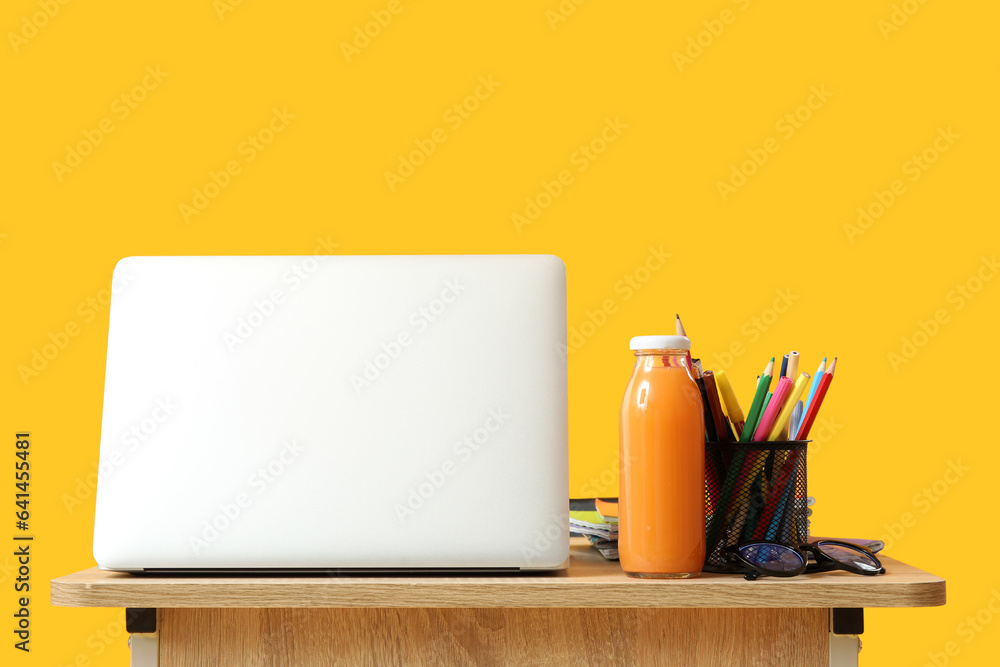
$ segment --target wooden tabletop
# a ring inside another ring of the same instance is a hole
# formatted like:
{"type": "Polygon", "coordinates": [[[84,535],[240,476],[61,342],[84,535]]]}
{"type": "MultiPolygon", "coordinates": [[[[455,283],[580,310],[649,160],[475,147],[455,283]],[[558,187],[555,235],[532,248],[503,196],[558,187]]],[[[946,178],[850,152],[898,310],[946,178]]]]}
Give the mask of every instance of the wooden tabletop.
{"type": "Polygon", "coordinates": [[[433,575],[329,576],[146,576],[104,571],[93,568],[52,580],[51,601],[56,606],[104,607],[206,608],[227,607],[343,607],[366,608],[403,607],[445,608],[534,607],[920,607],[945,604],[945,580],[891,558],[879,556],[888,573],[873,578],[844,572],[819,573],[788,578],[765,578],[750,583],[738,575],[705,574],[690,580],[644,580],[625,577],[617,561],[606,561],[581,538],[573,538],[570,567],[560,572],[514,575],[450,576],[433,575]]]}

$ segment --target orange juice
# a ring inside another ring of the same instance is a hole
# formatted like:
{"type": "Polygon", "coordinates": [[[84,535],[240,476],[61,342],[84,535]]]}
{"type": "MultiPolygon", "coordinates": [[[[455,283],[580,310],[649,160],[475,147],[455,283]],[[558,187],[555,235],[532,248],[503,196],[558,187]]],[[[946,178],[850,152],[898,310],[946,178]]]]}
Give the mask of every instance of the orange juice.
{"type": "Polygon", "coordinates": [[[688,367],[688,338],[677,336],[642,336],[631,340],[637,363],[625,392],[620,417],[620,473],[618,550],[622,567],[629,576],[655,578],[683,578],[696,576],[701,572],[705,557],[704,458],[705,425],[701,395],[688,367]]]}

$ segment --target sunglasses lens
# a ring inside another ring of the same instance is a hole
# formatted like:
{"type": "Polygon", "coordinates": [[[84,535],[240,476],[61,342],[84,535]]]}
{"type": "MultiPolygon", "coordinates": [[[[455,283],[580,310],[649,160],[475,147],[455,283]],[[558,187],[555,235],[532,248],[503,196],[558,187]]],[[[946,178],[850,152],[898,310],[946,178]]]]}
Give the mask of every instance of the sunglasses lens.
{"type": "Polygon", "coordinates": [[[874,571],[878,571],[880,567],[875,559],[865,551],[841,545],[826,543],[819,543],[818,550],[827,556],[841,563],[863,570],[874,571]]]}
{"type": "Polygon", "coordinates": [[[805,565],[804,559],[796,550],[785,546],[762,543],[757,543],[740,546],[740,553],[742,557],[760,569],[775,572],[792,572],[801,568],[805,565]]]}

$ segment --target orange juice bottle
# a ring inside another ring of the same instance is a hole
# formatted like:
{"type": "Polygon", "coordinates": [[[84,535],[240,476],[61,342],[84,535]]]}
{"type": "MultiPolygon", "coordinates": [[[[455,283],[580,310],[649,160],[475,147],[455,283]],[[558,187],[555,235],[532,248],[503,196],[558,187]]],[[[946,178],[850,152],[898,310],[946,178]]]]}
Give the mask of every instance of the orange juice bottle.
{"type": "Polygon", "coordinates": [[[702,399],[689,364],[690,340],[682,336],[641,336],[631,339],[630,348],[635,351],[636,363],[625,393],[620,416],[619,557],[626,575],[647,578],[685,578],[698,576],[704,564],[706,545],[705,531],[704,458],[705,425],[702,399]]]}

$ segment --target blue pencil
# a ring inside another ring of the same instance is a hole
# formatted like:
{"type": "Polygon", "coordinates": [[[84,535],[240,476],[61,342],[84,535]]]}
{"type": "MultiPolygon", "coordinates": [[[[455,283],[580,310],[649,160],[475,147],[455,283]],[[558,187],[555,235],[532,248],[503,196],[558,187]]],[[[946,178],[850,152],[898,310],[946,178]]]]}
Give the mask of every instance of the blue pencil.
{"type": "Polygon", "coordinates": [[[786,376],[789,354],[784,354],[781,365],[779,377],[784,377],[786,376]]]}
{"type": "Polygon", "coordinates": [[[783,520],[789,516],[792,508],[789,506],[794,490],[798,464],[797,459],[790,479],[786,481],[786,486],[782,491],[778,506],[774,513],[770,524],[765,535],[765,539],[769,541],[773,541],[777,538],[779,529],[783,520]]]}
{"type": "Polygon", "coordinates": [[[799,400],[790,415],[789,426],[789,433],[792,435],[793,439],[798,430],[804,409],[803,401],[799,400]]]}
{"type": "Polygon", "coordinates": [[[811,403],[816,392],[823,374],[826,369],[827,358],[824,357],[815,374],[813,377],[807,397],[804,404],[803,415],[808,410],[810,403],[811,403]]]}

